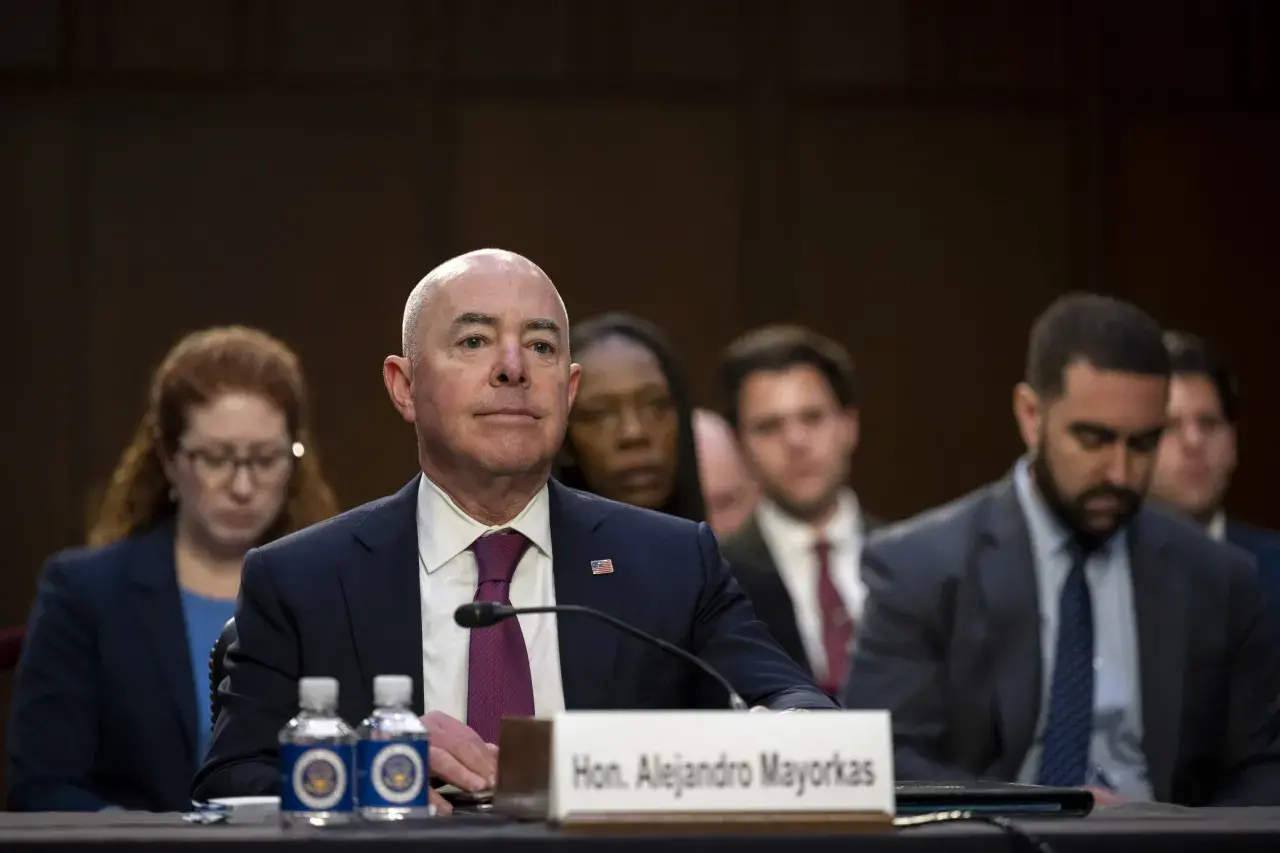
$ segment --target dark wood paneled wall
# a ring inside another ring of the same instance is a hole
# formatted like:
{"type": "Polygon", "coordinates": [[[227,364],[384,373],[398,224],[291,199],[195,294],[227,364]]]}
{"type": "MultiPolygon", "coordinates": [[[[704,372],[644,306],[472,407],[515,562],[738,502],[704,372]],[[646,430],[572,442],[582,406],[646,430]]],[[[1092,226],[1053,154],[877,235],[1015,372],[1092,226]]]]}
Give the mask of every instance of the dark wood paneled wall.
{"type": "Polygon", "coordinates": [[[781,319],[808,323],[845,341],[857,356],[868,390],[856,485],[878,512],[901,517],[1001,474],[1019,449],[1008,409],[1031,318],[1052,296],[1075,286],[1136,298],[1169,324],[1197,329],[1222,343],[1244,377],[1244,461],[1232,502],[1241,515],[1280,526],[1271,483],[1280,465],[1280,374],[1275,370],[1280,189],[1280,10],[1271,2],[940,0],[458,0],[451,2],[275,0],[8,0],[0,4],[0,270],[10,302],[0,372],[10,403],[3,419],[6,556],[0,568],[0,624],[23,620],[43,556],[81,540],[87,506],[137,422],[148,372],[179,334],[213,322],[251,322],[283,336],[302,353],[314,391],[320,454],[346,505],[393,490],[414,470],[412,436],[383,399],[378,363],[397,346],[402,299],[425,270],[455,252],[492,244],[531,254],[557,279],[574,317],[625,307],[662,323],[678,343],[704,392],[719,348],[751,324],[781,319]]]}

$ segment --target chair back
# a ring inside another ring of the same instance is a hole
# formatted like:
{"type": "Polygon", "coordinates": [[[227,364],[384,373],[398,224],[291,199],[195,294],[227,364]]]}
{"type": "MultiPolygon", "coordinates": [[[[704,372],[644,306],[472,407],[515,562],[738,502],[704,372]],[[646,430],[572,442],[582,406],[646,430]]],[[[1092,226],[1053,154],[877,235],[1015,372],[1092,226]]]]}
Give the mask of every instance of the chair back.
{"type": "Polygon", "coordinates": [[[218,689],[226,675],[225,666],[225,659],[228,648],[237,636],[234,616],[226,622],[211,651],[209,663],[209,681],[211,716],[211,723],[215,726],[220,709],[218,689]]]}

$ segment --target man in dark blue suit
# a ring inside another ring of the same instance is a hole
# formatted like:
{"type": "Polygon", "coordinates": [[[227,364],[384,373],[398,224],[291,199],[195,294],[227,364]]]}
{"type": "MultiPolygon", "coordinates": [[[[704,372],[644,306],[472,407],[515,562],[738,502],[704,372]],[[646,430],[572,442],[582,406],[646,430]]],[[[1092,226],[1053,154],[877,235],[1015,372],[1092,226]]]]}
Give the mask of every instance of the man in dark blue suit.
{"type": "MultiPolygon", "coordinates": [[[[403,355],[386,359],[383,378],[397,411],[416,427],[421,473],[396,494],[252,552],[246,558],[236,619],[239,639],[229,649],[221,709],[208,757],[193,786],[196,798],[277,793],[277,734],[296,709],[297,681],[302,676],[333,676],[340,682],[339,713],[354,724],[372,708],[372,681],[378,674],[407,674],[415,680],[414,705],[431,733],[431,768],[438,778],[472,791],[490,787],[496,773],[498,720],[503,716],[545,715],[564,709],[724,708],[728,697],[705,675],[643,643],[586,619],[527,616],[468,634],[451,620],[456,606],[474,600],[507,601],[517,606],[572,604],[596,607],[703,657],[724,674],[750,705],[777,710],[835,707],[775,643],[728,572],[709,527],[578,493],[548,479],[578,384],[579,368],[569,360],[567,313],[553,284],[533,262],[509,252],[482,250],[451,260],[424,277],[408,299],[403,322],[403,355]]],[[[433,793],[437,809],[449,807],[433,793]]]]}
{"type": "Polygon", "coordinates": [[[1151,491],[1153,497],[1199,522],[1214,539],[1228,542],[1253,555],[1266,595],[1268,629],[1280,645],[1280,534],[1228,519],[1222,505],[1237,463],[1238,382],[1226,362],[1198,336],[1173,330],[1164,335],[1173,370],[1168,408],[1169,424],[1160,445],[1151,491]]]}

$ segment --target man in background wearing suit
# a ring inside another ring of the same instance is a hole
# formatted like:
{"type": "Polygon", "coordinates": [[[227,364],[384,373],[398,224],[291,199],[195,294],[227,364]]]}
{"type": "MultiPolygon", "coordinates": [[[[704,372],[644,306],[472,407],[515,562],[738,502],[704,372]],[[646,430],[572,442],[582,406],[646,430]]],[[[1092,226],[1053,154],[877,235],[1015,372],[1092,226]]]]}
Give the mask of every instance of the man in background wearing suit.
{"type": "Polygon", "coordinates": [[[1156,322],[1132,305],[1097,296],[1073,295],[1058,300],[1037,320],[1031,334],[1025,381],[1014,390],[1014,414],[1028,452],[1006,479],[878,534],[864,551],[864,568],[871,590],[844,697],[850,708],[887,708],[892,712],[898,778],[922,780],[994,779],[1093,788],[1100,801],[1153,799],[1184,804],[1280,804],[1280,662],[1264,630],[1260,585],[1247,555],[1215,542],[1179,518],[1142,506],[1166,418],[1170,364],[1156,322]]]}
{"type": "Polygon", "coordinates": [[[744,458],[765,495],[754,513],[724,546],[724,553],[760,616],[786,651],[813,674],[825,690],[835,694],[847,669],[847,654],[866,592],[858,570],[863,539],[874,523],[863,513],[856,495],[848,485],[851,460],[859,439],[859,413],[854,368],[848,353],[840,345],[805,328],[774,325],[748,333],[727,347],[720,369],[720,383],[729,422],[736,428],[744,458]]]}
{"type": "MultiPolygon", "coordinates": [[[[553,284],[533,262],[508,252],[483,250],[451,260],[424,277],[409,298],[403,321],[403,355],[386,358],[383,379],[396,410],[416,427],[420,472],[400,492],[248,553],[236,617],[238,638],[228,649],[222,704],[208,758],[193,784],[195,798],[278,793],[277,732],[296,711],[298,678],[329,675],[340,681],[339,715],[354,724],[372,710],[372,681],[378,674],[406,674],[414,678],[414,708],[428,726],[432,775],[470,791],[495,783],[499,718],[551,714],[563,709],[725,708],[725,690],[683,662],[590,619],[522,616],[470,634],[452,621],[455,608],[474,599],[525,606],[567,604],[596,607],[704,658],[725,675],[749,704],[776,710],[835,707],[771,640],[723,562],[708,526],[575,492],[548,480],[578,383],[579,367],[571,363],[566,310],[553,284]]],[[[444,812],[449,805],[432,791],[432,802],[444,812]]]]}
{"type": "Polygon", "coordinates": [[[1201,524],[1214,539],[1229,542],[1253,554],[1267,597],[1269,629],[1280,644],[1280,534],[1227,519],[1223,502],[1237,464],[1237,442],[1238,392],[1236,379],[1224,361],[1199,337],[1183,332],[1170,331],[1164,335],[1173,370],[1168,411],[1169,423],[1159,448],[1151,491],[1152,496],[1201,524]]]}

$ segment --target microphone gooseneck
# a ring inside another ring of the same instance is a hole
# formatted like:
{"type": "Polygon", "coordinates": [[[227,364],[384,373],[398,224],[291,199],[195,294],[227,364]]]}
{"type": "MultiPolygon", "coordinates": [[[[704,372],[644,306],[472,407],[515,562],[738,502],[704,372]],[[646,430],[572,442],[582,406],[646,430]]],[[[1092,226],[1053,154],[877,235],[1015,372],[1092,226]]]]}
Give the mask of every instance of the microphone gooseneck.
{"type": "Polygon", "coordinates": [[[749,710],[746,703],[725,677],[700,658],[677,646],[643,631],[603,611],[580,605],[559,605],[516,608],[510,605],[493,602],[472,602],[459,606],[454,613],[455,623],[464,628],[471,629],[487,627],[520,614],[560,613],[586,615],[604,622],[621,631],[659,648],[704,672],[724,688],[728,694],[730,708],[734,710],[749,710]]]}

